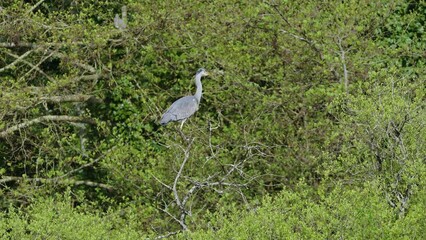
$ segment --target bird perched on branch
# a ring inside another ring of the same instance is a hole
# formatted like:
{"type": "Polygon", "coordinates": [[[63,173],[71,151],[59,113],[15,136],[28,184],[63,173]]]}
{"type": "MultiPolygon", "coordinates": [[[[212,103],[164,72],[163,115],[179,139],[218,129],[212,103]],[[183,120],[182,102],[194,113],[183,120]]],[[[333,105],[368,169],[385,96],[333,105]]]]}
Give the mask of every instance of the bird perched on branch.
{"type": "Polygon", "coordinates": [[[181,123],[180,129],[182,129],[184,122],[198,110],[202,95],[202,91],[201,76],[207,76],[208,72],[204,68],[200,68],[196,73],[195,77],[196,91],[195,95],[187,96],[181,98],[175,101],[165,113],[164,113],[160,122],[161,125],[165,125],[172,121],[180,121],[181,123]]]}
{"type": "Polygon", "coordinates": [[[115,15],[114,20],[114,25],[117,29],[122,30],[124,30],[127,26],[127,8],[128,7],[124,6],[122,8],[122,18],[120,18],[118,14],[115,15]]]}

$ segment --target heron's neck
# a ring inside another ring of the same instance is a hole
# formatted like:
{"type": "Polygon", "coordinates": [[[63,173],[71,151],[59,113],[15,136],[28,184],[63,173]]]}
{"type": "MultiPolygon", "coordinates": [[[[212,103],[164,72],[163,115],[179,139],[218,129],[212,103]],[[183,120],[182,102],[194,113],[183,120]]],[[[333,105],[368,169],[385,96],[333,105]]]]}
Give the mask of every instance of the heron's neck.
{"type": "Polygon", "coordinates": [[[196,92],[194,96],[197,100],[199,104],[200,103],[202,95],[202,87],[201,78],[201,74],[197,74],[199,75],[196,75],[195,80],[196,88],[196,92]]]}

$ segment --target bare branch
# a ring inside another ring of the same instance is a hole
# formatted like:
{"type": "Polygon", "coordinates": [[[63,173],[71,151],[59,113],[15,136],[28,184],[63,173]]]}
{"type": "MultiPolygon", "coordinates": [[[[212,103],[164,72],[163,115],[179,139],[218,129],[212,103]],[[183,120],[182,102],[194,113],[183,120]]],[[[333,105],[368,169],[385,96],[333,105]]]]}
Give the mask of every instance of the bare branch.
{"type": "MultiPolygon", "coordinates": [[[[50,55],[44,59],[37,64],[38,65],[33,65],[33,64],[29,62],[24,59],[22,59],[22,62],[28,65],[33,68],[28,72],[28,73],[32,71],[34,69],[39,72],[51,81],[53,81],[54,80],[43,71],[38,67],[38,66],[48,58],[52,55],[50,55]]],[[[21,56],[16,55],[12,53],[10,53],[6,51],[6,55],[7,54],[17,59],[21,56]]]]}
{"type": "Polygon", "coordinates": [[[44,122],[50,121],[63,122],[76,122],[92,124],[96,124],[96,122],[92,119],[82,117],[78,116],[56,115],[48,115],[29,120],[14,126],[8,128],[0,132],[0,138],[3,138],[12,133],[23,128],[39,123],[44,122]]]}
{"type": "Polygon", "coordinates": [[[97,80],[104,75],[101,74],[93,74],[89,75],[84,75],[75,79],[76,81],[83,80],[94,80],[98,81],[97,80]]]}
{"type": "Polygon", "coordinates": [[[122,18],[119,17],[117,13],[115,16],[114,21],[114,26],[118,29],[122,31],[127,27],[127,8],[128,7],[124,6],[122,8],[122,18]]]}
{"type": "Polygon", "coordinates": [[[107,190],[112,191],[114,188],[111,186],[107,184],[99,183],[91,181],[86,180],[82,180],[80,181],[70,181],[75,185],[84,185],[92,187],[98,187],[103,188],[107,190]]]}
{"type": "MultiPolygon", "coordinates": [[[[19,48],[23,47],[35,49],[35,48],[44,49],[51,47],[62,47],[66,45],[70,44],[70,43],[52,42],[39,43],[39,44],[28,42],[23,42],[21,41],[16,43],[14,42],[0,42],[0,47],[3,48],[19,48]]],[[[72,44],[80,46],[85,46],[92,47],[96,45],[92,43],[86,43],[78,41],[71,42],[71,43],[72,44]]]]}
{"type": "Polygon", "coordinates": [[[152,177],[155,177],[153,178],[159,182],[159,183],[165,187],[170,190],[172,190],[172,186],[171,188],[170,186],[166,184],[155,176],[156,175],[151,174],[152,177]]]}
{"type": "Polygon", "coordinates": [[[92,95],[79,94],[76,94],[72,95],[58,96],[42,97],[38,98],[38,100],[55,103],[72,102],[87,102],[102,103],[102,99],[96,98],[96,97],[92,95]]]}
{"type": "MultiPolygon", "coordinates": [[[[0,72],[4,71],[12,67],[21,61],[29,54],[34,51],[42,51],[46,50],[50,52],[49,57],[53,55],[54,56],[62,59],[67,57],[65,54],[58,52],[55,50],[50,50],[49,47],[54,46],[61,46],[61,44],[55,43],[48,43],[44,45],[43,44],[39,45],[37,45],[33,43],[14,43],[2,42],[1,44],[0,42],[0,47],[8,48],[21,47],[28,47],[33,48],[22,55],[18,57],[17,56],[13,56],[13,57],[17,58],[14,62],[5,67],[0,69],[0,72]]],[[[73,63],[77,66],[91,73],[96,73],[96,69],[92,66],[85,63],[83,63],[77,60],[74,60],[73,63]]],[[[8,54],[12,56],[10,52],[8,54]]],[[[78,44],[82,44],[80,43],[75,43],[78,44]]]]}
{"type": "Polygon", "coordinates": [[[31,13],[33,11],[41,4],[46,0],[41,0],[35,4],[27,13],[31,13]]]}
{"type": "Polygon", "coordinates": [[[178,219],[172,214],[165,209],[160,208],[160,210],[167,214],[169,216],[174,220],[180,224],[182,224],[180,220],[178,219]]]}
{"type": "MultiPolygon", "coordinates": [[[[29,65],[33,67],[32,68],[22,76],[20,78],[21,80],[25,78],[28,75],[35,69],[39,66],[44,62],[50,58],[54,53],[55,52],[53,52],[48,55],[44,57],[35,65],[32,65],[30,62],[29,65]]],[[[53,79],[46,74],[43,74],[51,81],[53,81],[53,79]]],[[[27,63],[27,61],[24,61],[22,62],[27,63]]],[[[42,73],[44,73],[43,70],[42,73]]]]}
{"type": "Polygon", "coordinates": [[[345,56],[346,52],[343,48],[342,43],[342,38],[340,37],[338,37],[338,39],[337,43],[340,50],[340,56],[343,67],[343,71],[344,79],[343,78],[344,83],[344,87],[346,92],[348,91],[348,86],[349,82],[348,77],[348,71],[347,69],[345,56]]]}
{"type": "Polygon", "coordinates": [[[281,30],[281,32],[289,35],[293,37],[298,40],[305,42],[311,45],[315,44],[311,41],[305,38],[292,33],[285,30],[281,30]]]}
{"type": "Polygon", "coordinates": [[[113,187],[107,184],[99,183],[91,181],[83,180],[72,180],[70,179],[60,180],[56,178],[28,178],[24,177],[8,176],[3,176],[0,180],[0,184],[16,181],[30,181],[42,183],[52,183],[65,184],[80,185],[84,185],[92,187],[98,187],[103,188],[110,191],[114,189],[113,187]]]}
{"type": "MultiPolygon", "coordinates": [[[[73,63],[77,66],[82,68],[91,73],[96,73],[96,70],[93,66],[80,62],[76,60],[73,63]]],[[[67,56],[61,53],[57,52],[55,52],[54,56],[61,58],[61,59],[63,58],[67,58],[67,56]]]]}
{"type": "Polygon", "coordinates": [[[0,184],[1,184],[13,181],[18,181],[22,179],[22,177],[8,176],[3,176],[0,180],[0,184]]]}
{"type": "Polygon", "coordinates": [[[275,4],[274,0],[273,3],[268,3],[270,2],[265,1],[265,3],[274,9],[284,21],[288,26],[292,27],[292,26],[288,20],[284,15],[278,8],[277,4],[275,4]]]}
{"type": "Polygon", "coordinates": [[[24,47],[35,48],[37,45],[33,43],[25,42],[13,43],[15,42],[1,42],[0,45],[0,47],[7,48],[24,47]]]}
{"type": "Polygon", "coordinates": [[[2,72],[13,67],[18,63],[20,62],[27,56],[32,52],[34,51],[32,50],[30,50],[28,51],[17,58],[16,59],[15,61],[8,65],[2,68],[0,68],[0,72],[2,72]]]}
{"type": "Polygon", "coordinates": [[[171,236],[175,235],[181,231],[177,231],[175,232],[170,232],[164,235],[161,235],[154,238],[155,239],[160,239],[167,238],[171,236]]]}
{"type": "Polygon", "coordinates": [[[167,204],[165,209],[160,210],[164,212],[170,216],[174,220],[179,223],[183,231],[189,230],[185,220],[187,216],[192,216],[191,207],[187,206],[191,198],[195,195],[198,190],[205,188],[210,188],[217,192],[222,193],[222,191],[214,189],[217,186],[222,186],[233,187],[237,188],[239,193],[242,194],[241,187],[247,187],[250,180],[245,183],[236,183],[228,182],[227,180],[236,169],[239,172],[243,170],[239,169],[246,161],[245,160],[231,164],[231,167],[226,171],[224,175],[220,176],[217,174],[210,175],[201,181],[195,181],[188,178],[183,175],[183,170],[189,158],[190,150],[194,140],[194,138],[190,139],[186,139],[184,136],[183,139],[189,142],[185,150],[182,145],[177,145],[184,153],[184,158],[176,175],[173,182],[172,186],[167,185],[158,179],[154,176],[153,177],[164,186],[172,192],[174,200],[178,209],[180,217],[178,217],[167,211],[167,204]],[[179,195],[177,187],[179,180],[184,178],[191,183],[189,189],[188,188],[179,195]],[[212,179],[219,179],[213,182],[212,179]]]}
{"type": "Polygon", "coordinates": [[[194,140],[194,138],[193,138],[188,145],[185,151],[184,152],[185,157],[175,178],[172,189],[175,199],[176,203],[179,207],[181,211],[182,212],[180,221],[179,222],[183,230],[187,230],[188,229],[185,223],[185,218],[187,214],[185,207],[180,200],[177,190],[177,185],[178,181],[181,176],[183,170],[186,163],[189,158],[190,151],[189,151],[191,147],[194,140]]]}

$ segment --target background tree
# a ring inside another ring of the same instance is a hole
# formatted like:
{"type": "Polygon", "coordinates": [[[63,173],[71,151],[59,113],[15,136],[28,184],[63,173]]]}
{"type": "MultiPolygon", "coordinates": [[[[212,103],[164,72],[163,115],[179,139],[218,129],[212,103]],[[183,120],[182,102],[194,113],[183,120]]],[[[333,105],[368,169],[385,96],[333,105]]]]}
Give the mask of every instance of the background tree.
{"type": "Polygon", "coordinates": [[[344,237],[373,238],[423,237],[425,190],[425,74],[424,51],[426,44],[424,30],[426,4],[422,1],[334,1],[322,3],[315,1],[159,1],[63,1],[59,3],[45,0],[31,1],[5,0],[0,7],[0,177],[2,218],[0,233],[6,238],[139,238],[143,237],[242,238],[248,233],[259,238],[340,238],[344,237]],[[181,133],[173,123],[161,128],[157,122],[170,102],[194,90],[189,81],[199,67],[205,67],[212,75],[203,81],[204,93],[200,110],[187,122],[181,133]]]}

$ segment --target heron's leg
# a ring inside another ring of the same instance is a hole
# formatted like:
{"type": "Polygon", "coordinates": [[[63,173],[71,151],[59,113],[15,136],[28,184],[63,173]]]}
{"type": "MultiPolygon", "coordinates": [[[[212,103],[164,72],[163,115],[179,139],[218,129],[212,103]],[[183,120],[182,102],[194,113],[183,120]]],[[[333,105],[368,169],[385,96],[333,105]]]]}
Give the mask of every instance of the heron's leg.
{"type": "Polygon", "coordinates": [[[178,130],[181,136],[184,140],[189,141],[189,138],[182,132],[182,128],[184,123],[187,119],[185,119],[181,121],[181,125],[179,129],[178,130]]]}
{"type": "Polygon", "coordinates": [[[185,119],[181,121],[181,124],[180,129],[181,131],[184,123],[184,122],[188,119],[185,119]]]}

